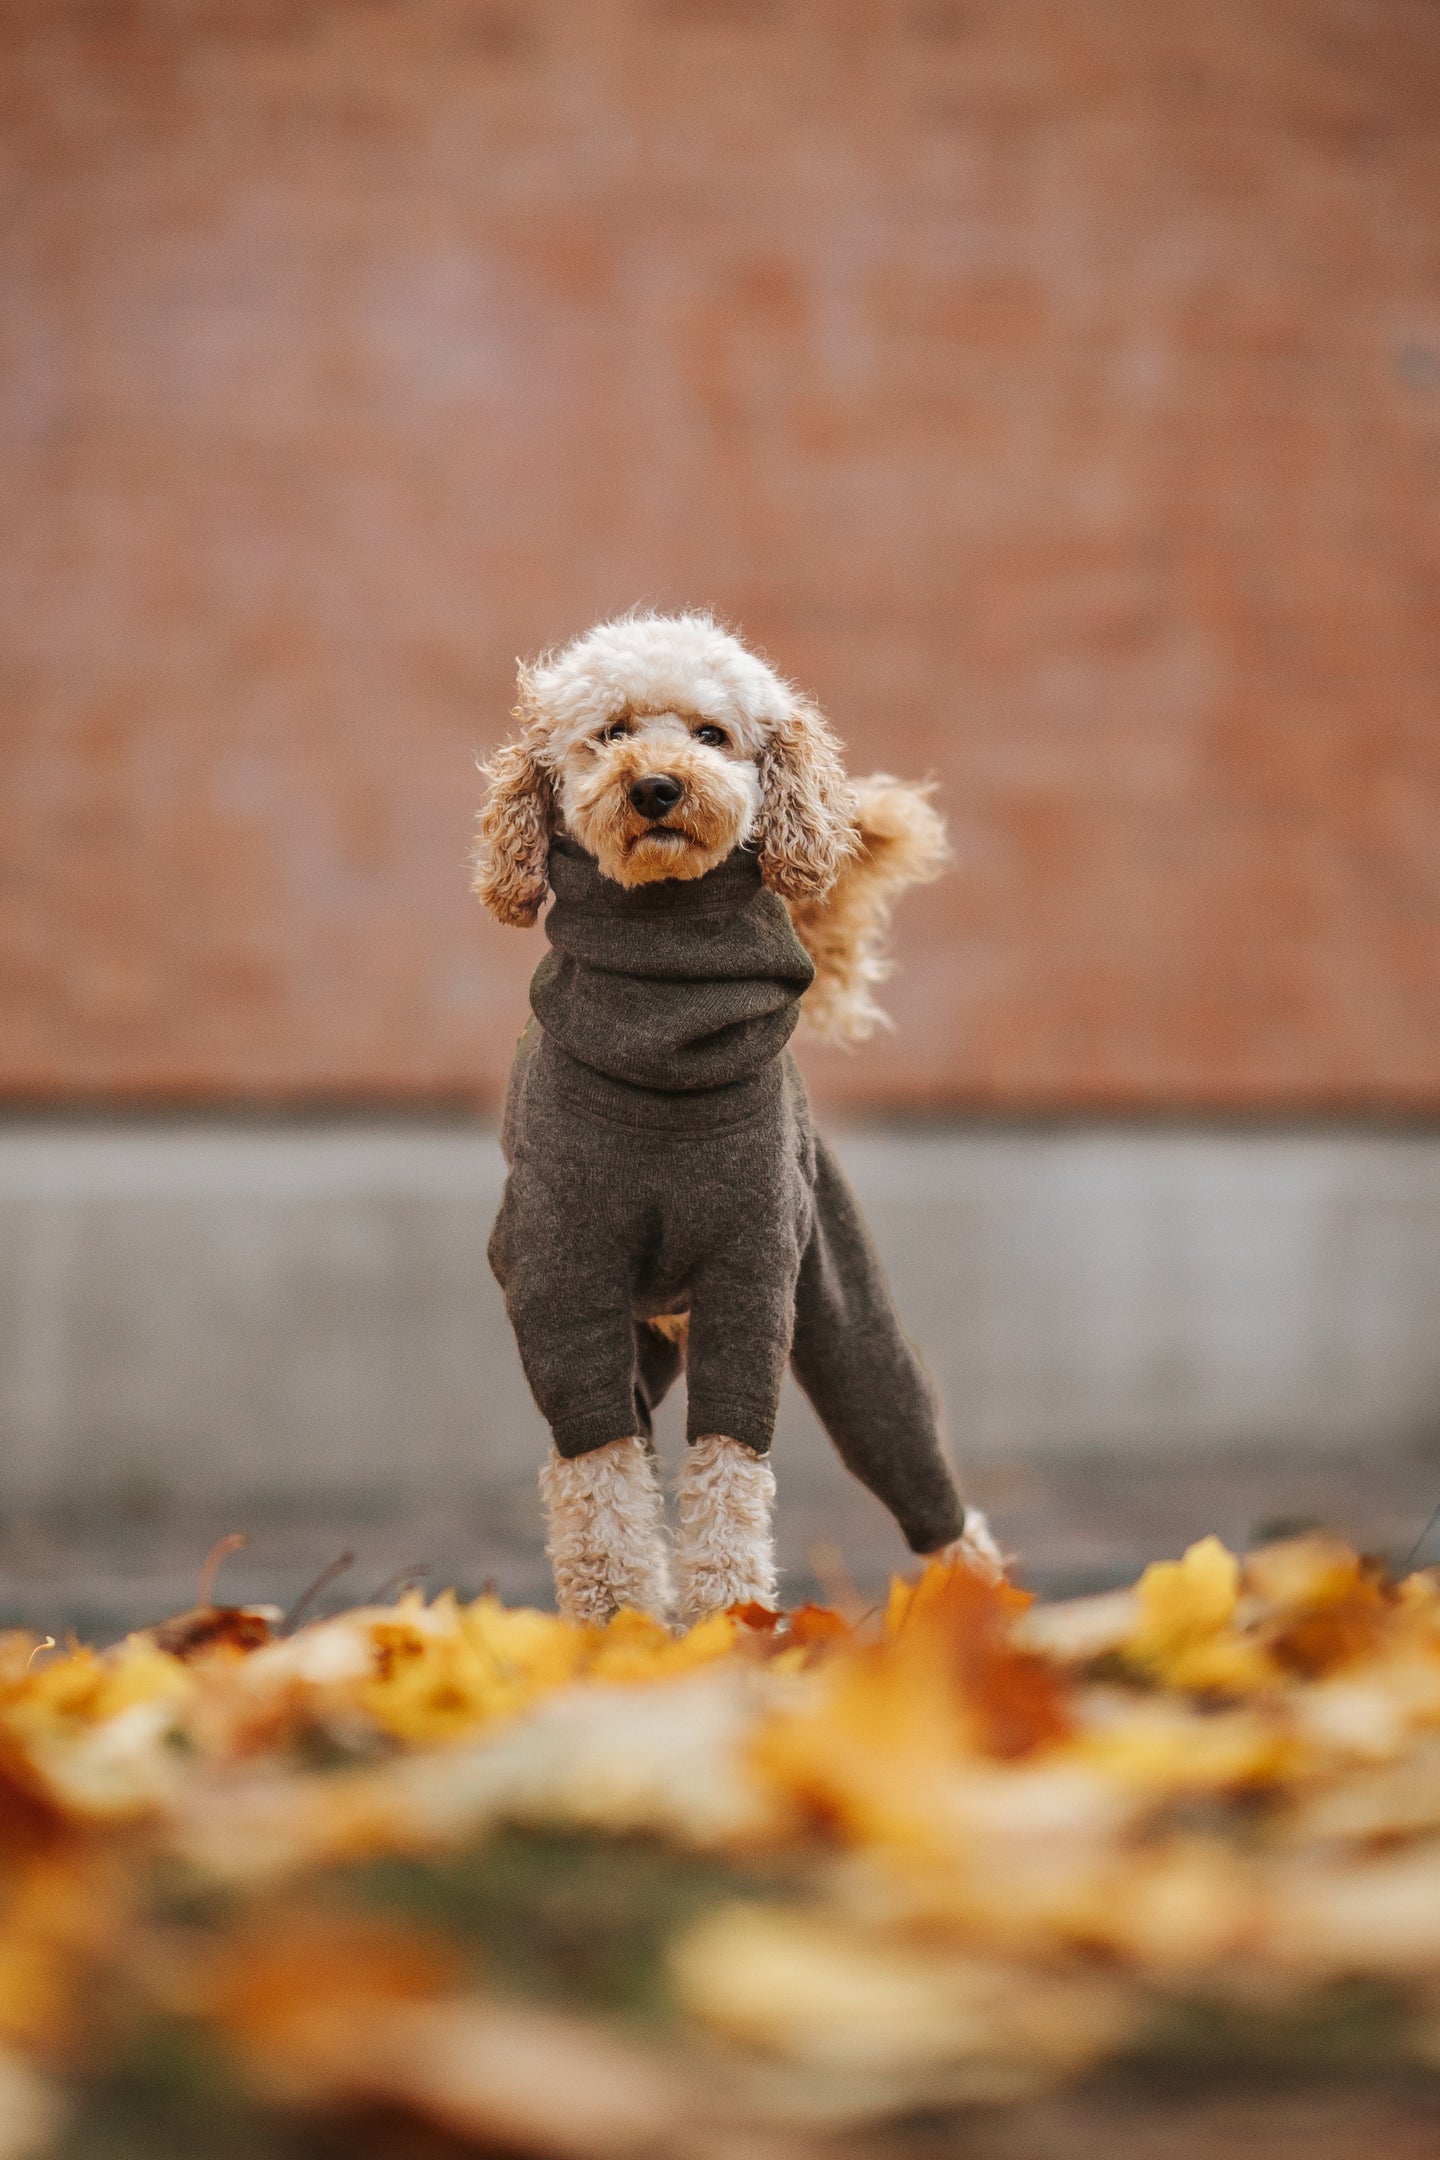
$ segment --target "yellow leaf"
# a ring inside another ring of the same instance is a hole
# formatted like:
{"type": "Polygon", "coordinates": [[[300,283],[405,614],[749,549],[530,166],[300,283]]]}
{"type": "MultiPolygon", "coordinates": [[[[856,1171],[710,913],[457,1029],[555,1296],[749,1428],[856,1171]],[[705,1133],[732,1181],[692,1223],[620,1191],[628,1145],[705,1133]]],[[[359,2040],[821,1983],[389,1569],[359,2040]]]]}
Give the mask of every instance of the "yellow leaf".
{"type": "Polygon", "coordinates": [[[1166,1685],[1190,1691],[1245,1693],[1268,1685],[1274,1677],[1273,1666],[1261,1648],[1235,1629],[1240,1586],[1240,1562],[1213,1534],[1192,1545],[1178,1562],[1158,1562],[1146,1569],[1136,1588],[1139,1617],[1124,1646],[1128,1660],[1166,1685]]]}

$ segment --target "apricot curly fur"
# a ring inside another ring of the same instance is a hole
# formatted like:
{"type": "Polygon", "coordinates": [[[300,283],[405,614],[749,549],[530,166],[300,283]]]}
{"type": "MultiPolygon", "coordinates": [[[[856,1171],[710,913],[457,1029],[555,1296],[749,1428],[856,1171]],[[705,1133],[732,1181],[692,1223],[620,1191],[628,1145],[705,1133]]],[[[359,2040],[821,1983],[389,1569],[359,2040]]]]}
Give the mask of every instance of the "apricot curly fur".
{"type": "Polygon", "coordinates": [[[534,924],[546,899],[548,850],[555,823],[553,779],[539,752],[537,735],[543,738],[544,722],[534,703],[532,674],[520,667],[519,698],[512,716],[523,724],[520,738],[501,745],[480,769],[488,783],[478,819],[472,888],[489,912],[506,927],[528,927],[534,924]]]}
{"type": "Polygon", "coordinates": [[[943,820],[932,803],[933,785],[914,785],[880,772],[855,783],[857,848],[842,864],[830,889],[819,899],[790,901],[789,909],[797,933],[816,967],[816,978],[802,1005],[802,1021],[807,1034],[843,1046],[855,1045],[891,1023],[872,993],[892,970],[884,949],[896,899],[911,885],[935,880],[950,859],[943,820]]]}
{"type": "Polygon", "coordinates": [[[788,711],[774,724],[758,756],[762,803],[755,834],[762,876],[767,886],[788,902],[821,903],[859,847],[856,792],[845,774],[838,742],[816,705],[801,696],[794,696],[788,711]]]}

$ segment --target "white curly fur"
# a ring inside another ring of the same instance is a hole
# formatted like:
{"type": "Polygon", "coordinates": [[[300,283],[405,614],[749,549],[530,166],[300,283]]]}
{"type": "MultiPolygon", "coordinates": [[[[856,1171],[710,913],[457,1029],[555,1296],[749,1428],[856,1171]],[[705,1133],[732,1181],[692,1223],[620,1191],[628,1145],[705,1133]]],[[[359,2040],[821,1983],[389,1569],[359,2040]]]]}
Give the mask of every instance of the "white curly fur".
{"type": "Polygon", "coordinates": [[[548,752],[555,770],[600,725],[625,713],[679,710],[727,726],[747,755],[754,757],[793,708],[796,694],[790,685],[707,613],[693,610],[673,617],[639,609],[595,627],[558,652],[544,656],[528,674],[535,707],[546,715],[548,752]]]}
{"type": "Polygon", "coordinates": [[[553,1450],[539,1477],[547,1521],[547,1554],[552,1564],[560,1613],[569,1620],[601,1625],[624,1607],[666,1618],[673,1600],[664,1527],[662,1496],[651,1455],[639,1437],[620,1439],[571,1460],[553,1450]]]}
{"type": "Polygon", "coordinates": [[[679,1530],[676,1553],[680,1620],[690,1625],[713,1612],[752,1601],[770,1605],[775,1602],[777,1582],[771,1527],[776,1480],[767,1458],[722,1434],[701,1435],[687,1448],[678,1485],[679,1530]]]}

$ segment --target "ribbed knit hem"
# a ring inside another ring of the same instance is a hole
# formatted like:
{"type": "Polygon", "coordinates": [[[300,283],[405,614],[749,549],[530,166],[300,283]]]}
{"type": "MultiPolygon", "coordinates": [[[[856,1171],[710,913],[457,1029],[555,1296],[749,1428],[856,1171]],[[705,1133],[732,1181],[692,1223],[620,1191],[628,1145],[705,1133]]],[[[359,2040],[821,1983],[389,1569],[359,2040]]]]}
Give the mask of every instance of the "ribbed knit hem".
{"type": "Polygon", "coordinates": [[[767,1453],[771,1444],[778,1407],[751,1402],[692,1396],[688,1404],[687,1441],[691,1444],[705,1435],[720,1434],[744,1445],[757,1454],[767,1453]]]}
{"type": "Polygon", "coordinates": [[[618,1397],[613,1403],[597,1407],[591,1404],[583,1410],[551,1420],[551,1433],[557,1452],[563,1457],[572,1459],[623,1438],[635,1437],[637,1433],[636,1409],[633,1400],[618,1397]]]}

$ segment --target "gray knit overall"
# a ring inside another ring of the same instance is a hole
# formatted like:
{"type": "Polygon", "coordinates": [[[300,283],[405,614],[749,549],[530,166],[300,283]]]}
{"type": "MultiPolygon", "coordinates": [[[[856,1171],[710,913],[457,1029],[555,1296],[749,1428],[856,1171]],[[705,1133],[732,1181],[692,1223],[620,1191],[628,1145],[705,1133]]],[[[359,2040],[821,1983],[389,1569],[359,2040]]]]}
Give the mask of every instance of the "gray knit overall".
{"type": "Polygon", "coordinates": [[[688,1438],[718,1432],[763,1453],[771,1443],[786,1360],[846,1465],[890,1511],[913,1550],[927,1553],[961,1535],[965,1514],[939,1437],[933,1387],[897,1320],[880,1264],[844,1175],[813,1126],[803,1080],[786,1046],[814,971],[780,900],[762,886],[755,856],[740,849],[703,878],[626,888],[604,877],[586,851],[559,837],[550,852],[549,951],[531,981],[532,1018],[520,1040],[507,1095],[502,1139],[510,1172],[489,1247],[531,1388],[562,1456],[574,1457],[634,1432],[649,1437],[653,1412],[681,1370],[680,1348],[645,1322],[688,1309],[688,1438]]]}

